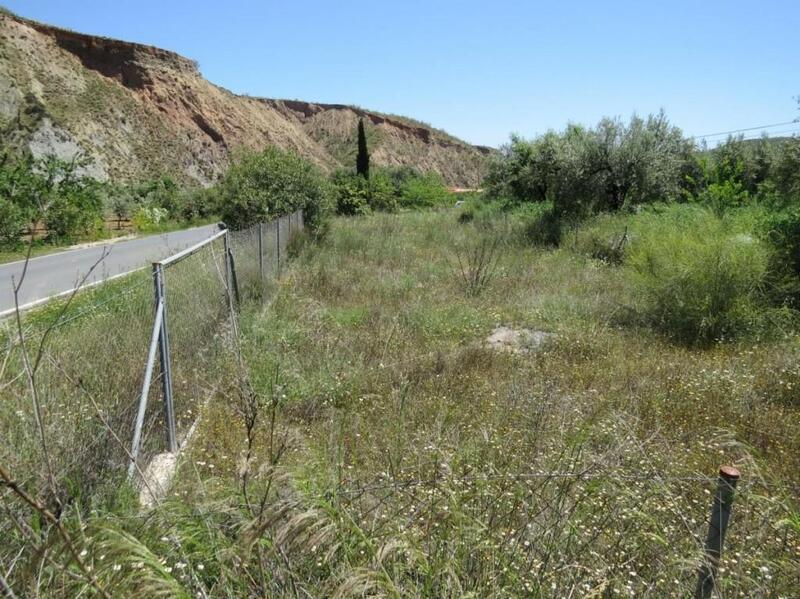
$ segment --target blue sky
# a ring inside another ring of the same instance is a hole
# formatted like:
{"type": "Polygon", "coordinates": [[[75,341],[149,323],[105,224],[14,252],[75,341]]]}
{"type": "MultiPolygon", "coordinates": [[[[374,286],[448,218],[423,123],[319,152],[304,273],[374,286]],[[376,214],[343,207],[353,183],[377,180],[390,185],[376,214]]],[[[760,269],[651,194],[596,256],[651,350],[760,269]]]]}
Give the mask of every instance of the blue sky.
{"type": "MultiPolygon", "coordinates": [[[[691,136],[788,121],[800,116],[794,96],[800,95],[800,53],[796,44],[800,28],[800,1],[767,1],[573,2],[562,0],[543,2],[405,0],[399,3],[348,1],[326,2],[174,0],[0,0],[4,5],[20,15],[80,31],[156,45],[198,60],[204,77],[235,92],[262,96],[354,104],[381,111],[407,115],[431,123],[471,142],[495,146],[505,142],[512,131],[528,137],[573,121],[592,124],[604,115],[646,114],[663,108],[672,121],[691,136]]],[[[776,132],[800,130],[798,124],[770,129],[776,132]]]]}

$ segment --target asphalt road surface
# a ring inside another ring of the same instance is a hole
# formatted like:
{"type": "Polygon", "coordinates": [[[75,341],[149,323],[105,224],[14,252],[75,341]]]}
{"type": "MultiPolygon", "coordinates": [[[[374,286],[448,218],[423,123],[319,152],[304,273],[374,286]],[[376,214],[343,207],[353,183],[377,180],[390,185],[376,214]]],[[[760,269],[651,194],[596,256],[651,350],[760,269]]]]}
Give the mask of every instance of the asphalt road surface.
{"type": "MultiPolygon", "coordinates": [[[[98,261],[105,251],[107,255],[93,270],[85,284],[96,283],[137,269],[197,243],[218,231],[217,224],[190,229],[84,248],[68,250],[31,259],[19,295],[20,307],[28,307],[54,295],[63,294],[74,289],[85,275],[98,261]]],[[[18,281],[24,266],[24,260],[0,265],[0,317],[13,311],[15,306],[12,279],[18,281]]]]}

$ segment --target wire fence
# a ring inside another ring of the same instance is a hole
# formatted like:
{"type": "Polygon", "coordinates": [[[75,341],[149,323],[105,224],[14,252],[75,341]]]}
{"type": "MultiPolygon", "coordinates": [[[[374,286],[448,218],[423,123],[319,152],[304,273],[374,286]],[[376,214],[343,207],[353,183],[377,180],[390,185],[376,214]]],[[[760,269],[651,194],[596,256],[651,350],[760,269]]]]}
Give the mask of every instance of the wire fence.
{"type": "Polygon", "coordinates": [[[263,301],[280,272],[291,238],[304,228],[301,211],[240,231],[223,231],[201,244],[155,263],[152,272],[145,269],[55,301],[23,317],[6,319],[0,323],[0,340],[4,351],[0,363],[0,460],[20,480],[55,493],[87,494],[103,486],[116,487],[136,460],[136,468],[142,469],[154,455],[169,450],[171,435],[179,446],[197,417],[200,409],[222,374],[223,357],[231,350],[230,331],[235,301],[263,301]],[[165,408],[165,389],[171,390],[171,415],[165,408]],[[168,348],[160,341],[168,337],[168,348]]]}

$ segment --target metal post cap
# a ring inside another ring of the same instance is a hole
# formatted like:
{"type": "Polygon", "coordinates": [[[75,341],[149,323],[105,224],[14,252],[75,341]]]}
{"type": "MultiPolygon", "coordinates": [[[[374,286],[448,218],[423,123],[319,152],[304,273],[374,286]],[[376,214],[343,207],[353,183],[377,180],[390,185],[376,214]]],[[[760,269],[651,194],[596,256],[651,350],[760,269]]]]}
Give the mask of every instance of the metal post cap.
{"type": "Polygon", "coordinates": [[[724,465],[720,467],[719,472],[720,476],[729,479],[740,479],[740,473],[738,469],[733,466],[724,465]]]}

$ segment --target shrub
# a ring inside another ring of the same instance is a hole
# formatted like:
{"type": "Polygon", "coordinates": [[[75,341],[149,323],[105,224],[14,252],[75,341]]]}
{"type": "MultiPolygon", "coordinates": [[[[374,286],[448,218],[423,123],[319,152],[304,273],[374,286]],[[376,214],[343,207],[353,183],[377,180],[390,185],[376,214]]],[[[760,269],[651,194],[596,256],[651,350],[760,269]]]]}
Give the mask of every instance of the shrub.
{"type": "Polygon", "coordinates": [[[522,227],[522,236],[523,240],[526,244],[543,247],[556,247],[560,245],[563,231],[563,218],[553,209],[552,205],[541,204],[541,208],[534,210],[528,210],[521,213],[522,227]]]}
{"type": "Polygon", "coordinates": [[[783,142],[780,147],[780,152],[774,167],[774,179],[777,187],[784,197],[796,199],[800,197],[800,137],[796,136],[783,142]]]}
{"type": "Polygon", "coordinates": [[[467,205],[460,210],[458,217],[458,222],[462,224],[466,224],[474,221],[476,215],[476,211],[475,207],[471,205],[467,205]]]}
{"type": "Polygon", "coordinates": [[[398,207],[398,195],[390,175],[385,169],[376,169],[372,168],[370,178],[368,184],[368,201],[372,210],[388,212],[395,212],[398,207]]]}
{"type": "Polygon", "coordinates": [[[341,215],[352,216],[368,214],[370,212],[369,197],[369,183],[364,177],[348,171],[341,170],[334,173],[332,180],[335,192],[336,212],[341,215]]]}
{"type": "Polygon", "coordinates": [[[329,186],[317,167],[294,153],[273,147],[269,147],[261,152],[244,152],[237,157],[219,185],[219,212],[221,217],[230,228],[239,229],[301,209],[305,211],[305,222],[313,232],[319,230],[330,209],[331,195],[329,186]]]}
{"type": "Polygon", "coordinates": [[[215,214],[219,204],[218,191],[214,186],[209,188],[204,188],[186,189],[181,191],[176,198],[174,212],[170,215],[174,218],[189,222],[195,220],[208,218],[215,214]]]}
{"type": "Polygon", "coordinates": [[[36,219],[36,201],[42,192],[44,181],[33,172],[31,160],[14,162],[4,156],[0,162],[0,240],[7,245],[14,245],[19,243],[21,232],[36,219]]]}
{"type": "Polygon", "coordinates": [[[425,174],[411,177],[406,180],[403,184],[399,203],[401,207],[410,208],[428,208],[445,205],[449,205],[452,201],[452,195],[446,187],[441,177],[438,173],[430,172],[425,174]]]}
{"type": "Polygon", "coordinates": [[[707,206],[716,214],[721,217],[728,211],[732,209],[741,207],[747,204],[750,198],[749,194],[742,183],[730,179],[719,183],[712,183],[705,189],[698,194],[698,201],[707,206]]]}
{"type": "Polygon", "coordinates": [[[502,255],[503,245],[502,237],[495,231],[483,231],[476,229],[472,235],[468,236],[467,241],[462,247],[457,247],[455,251],[458,267],[458,272],[465,292],[469,295],[477,295],[486,288],[495,276],[502,255]]]}
{"type": "Polygon", "coordinates": [[[64,161],[51,156],[39,159],[25,158],[15,161],[4,158],[0,163],[0,195],[3,199],[0,220],[0,230],[5,242],[12,244],[17,243],[22,229],[38,221],[44,222],[50,239],[71,239],[96,229],[101,223],[103,202],[99,183],[78,173],[79,161],[64,161]]]}
{"type": "Polygon", "coordinates": [[[800,308],[800,205],[779,212],[770,214],[767,218],[765,223],[766,237],[773,249],[770,262],[769,289],[774,302],[778,304],[788,305],[796,309],[800,308]]]}
{"type": "Polygon", "coordinates": [[[168,219],[168,213],[166,209],[158,206],[140,206],[132,218],[133,227],[138,231],[144,232],[157,230],[161,224],[165,223],[168,219]]]}
{"type": "Polygon", "coordinates": [[[761,321],[764,311],[760,303],[760,292],[767,274],[769,255],[767,248],[756,238],[736,231],[732,226],[708,211],[679,207],[665,212],[661,217],[650,221],[652,226],[644,228],[630,246],[626,260],[627,272],[638,298],[643,315],[657,328],[675,340],[694,345],[706,345],[715,341],[743,334],[761,321]]]}

